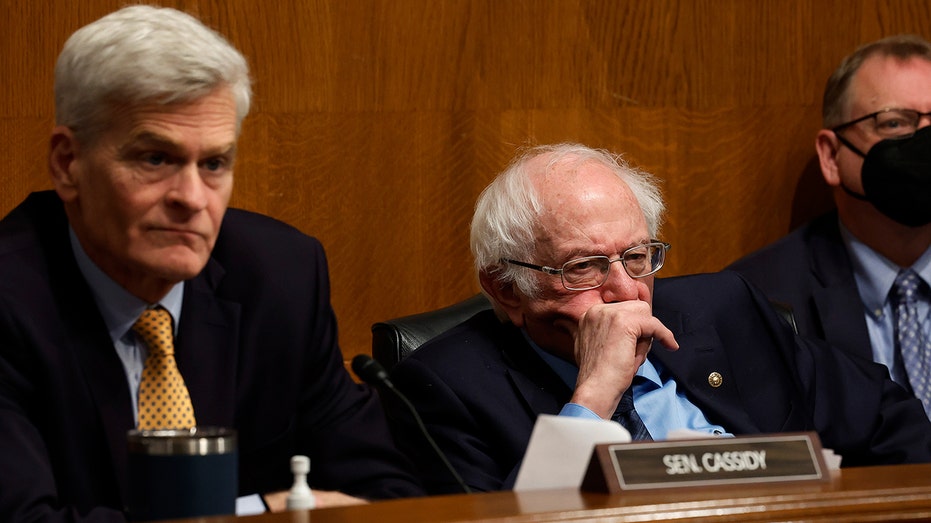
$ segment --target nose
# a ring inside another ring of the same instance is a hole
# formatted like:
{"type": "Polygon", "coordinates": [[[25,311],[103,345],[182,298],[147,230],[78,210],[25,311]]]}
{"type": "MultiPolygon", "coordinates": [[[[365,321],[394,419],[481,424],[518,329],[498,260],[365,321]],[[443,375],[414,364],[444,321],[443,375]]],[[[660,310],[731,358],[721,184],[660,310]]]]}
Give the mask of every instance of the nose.
{"type": "Polygon", "coordinates": [[[207,191],[203,180],[200,174],[198,165],[193,162],[186,164],[178,170],[174,178],[174,182],[167,195],[171,204],[183,207],[190,210],[197,211],[206,207],[207,203],[207,191]]]}
{"type": "Polygon", "coordinates": [[[602,298],[605,303],[612,303],[640,299],[640,287],[646,284],[636,279],[632,278],[627,272],[619,259],[609,265],[609,272],[606,280],[603,285],[599,288],[602,298]]]}

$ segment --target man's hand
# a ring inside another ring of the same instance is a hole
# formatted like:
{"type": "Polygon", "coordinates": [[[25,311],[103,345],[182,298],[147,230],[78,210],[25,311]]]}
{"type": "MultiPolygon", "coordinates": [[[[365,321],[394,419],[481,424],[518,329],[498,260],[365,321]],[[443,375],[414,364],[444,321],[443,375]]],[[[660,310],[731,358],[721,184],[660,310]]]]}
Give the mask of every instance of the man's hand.
{"type": "Polygon", "coordinates": [[[571,401],[590,409],[604,419],[611,418],[623,393],[630,385],[638,369],[644,363],[654,338],[673,351],[679,348],[672,332],[653,316],[650,304],[643,301],[626,301],[624,302],[595,305],[582,316],[576,333],[574,350],[579,372],[575,390],[571,401]]]}
{"type": "MultiPolygon", "coordinates": [[[[366,504],[369,501],[347,495],[337,491],[329,491],[313,490],[313,494],[315,499],[316,504],[315,508],[326,508],[342,506],[366,504]]],[[[286,510],[286,502],[288,491],[281,491],[263,495],[265,502],[271,512],[282,512],[286,510]]]]}

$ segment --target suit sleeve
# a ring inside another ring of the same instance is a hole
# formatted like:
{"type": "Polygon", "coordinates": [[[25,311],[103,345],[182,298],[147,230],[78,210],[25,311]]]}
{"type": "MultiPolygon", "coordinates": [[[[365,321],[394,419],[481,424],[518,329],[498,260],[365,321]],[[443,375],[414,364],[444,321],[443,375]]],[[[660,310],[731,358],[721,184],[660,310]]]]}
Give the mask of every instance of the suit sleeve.
{"type": "MultiPolygon", "coordinates": [[[[495,491],[504,489],[508,477],[515,477],[520,464],[511,462],[497,454],[492,438],[484,436],[486,429],[480,420],[473,416],[468,407],[446,382],[433,372],[429,366],[415,358],[408,358],[392,371],[392,382],[415,406],[427,430],[454,468],[472,491],[495,491]]],[[[414,460],[416,469],[429,494],[461,493],[462,489],[440,459],[433,451],[418,427],[409,409],[393,394],[385,392],[382,397],[398,447],[414,460]]],[[[502,441],[500,446],[508,446],[502,441]]]]}
{"type": "Polygon", "coordinates": [[[782,350],[786,362],[794,372],[794,380],[824,446],[830,448],[843,457],[842,466],[851,466],[927,462],[931,461],[931,425],[919,401],[891,379],[885,367],[870,360],[849,354],[822,341],[798,336],[775,313],[764,296],[740,277],[760,315],[756,328],[753,321],[728,329],[729,333],[743,329],[757,328],[770,333],[771,337],[782,350]]]}
{"type": "MultiPolygon", "coordinates": [[[[305,385],[298,407],[300,428],[299,433],[309,436],[298,443],[311,458],[313,487],[334,490],[369,499],[381,499],[422,495],[422,490],[410,473],[411,465],[394,445],[378,395],[369,385],[354,383],[345,369],[342,354],[336,342],[336,321],[326,293],[321,293],[319,310],[324,311],[313,320],[315,333],[313,337],[321,342],[309,351],[305,385]]],[[[326,278],[324,273],[317,278],[326,278]]]]}
{"type": "Polygon", "coordinates": [[[825,447],[833,448],[842,458],[843,467],[869,465],[931,462],[931,425],[919,400],[891,380],[885,366],[844,352],[819,341],[797,338],[796,342],[800,347],[796,364],[811,402],[815,426],[825,447]]]}
{"type": "MultiPolygon", "coordinates": [[[[46,391],[41,390],[41,379],[33,374],[38,366],[17,322],[10,304],[0,292],[0,472],[0,508],[0,521],[125,522],[125,516],[121,511],[101,506],[89,507],[69,506],[60,499],[52,457],[36,420],[42,417],[35,414],[44,407],[39,403],[46,391]]],[[[76,489],[92,489],[91,485],[76,485],[76,489]]]]}
{"type": "Polygon", "coordinates": [[[250,376],[243,389],[240,412],[241,442],[250,449],[240,454],[242,493],[266,493],[289,488],[292,480],[287,461],[293,454],[309,455],[312,465],[308,480],[312,488],[338,491],[370,500],[422,495],[423,491],[411,473],[411,465],[394,445],[378,396],[369,386],[355,383],[347,372],[338,342],[336,317],[330,301],[328,269],[325,252],[317,240],[259,217],[244,224],[257,228],[218,244],[217,252],[230,274],[252,275],[251,279],[226,277],[221,294],[235,297],[243,306],[241,334],[242,376],[250,376]],[[256,246],[230,245],[231,241],[245,242],[247,238],[260,243],[256,246]],[[277,427],[272,432],[263,428],[270,423],[277,427]],[[243,257],[242,252],[257,253],[243,257]]]}

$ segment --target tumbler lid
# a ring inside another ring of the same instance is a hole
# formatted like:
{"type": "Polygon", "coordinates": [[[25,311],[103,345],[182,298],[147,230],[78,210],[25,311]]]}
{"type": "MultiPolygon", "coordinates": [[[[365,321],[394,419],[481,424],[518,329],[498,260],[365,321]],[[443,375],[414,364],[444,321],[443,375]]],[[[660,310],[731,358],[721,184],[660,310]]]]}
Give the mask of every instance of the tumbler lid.
{"type": "Polygon", "coordinates": [[[236,451],[237,441],[237,435],[234,429],[215,427],[197,427],[190,429],[130,430],[128,434],[128,444],[130,453],[136,453],[148,455],[199,455],[228,454],[236,451]]]}

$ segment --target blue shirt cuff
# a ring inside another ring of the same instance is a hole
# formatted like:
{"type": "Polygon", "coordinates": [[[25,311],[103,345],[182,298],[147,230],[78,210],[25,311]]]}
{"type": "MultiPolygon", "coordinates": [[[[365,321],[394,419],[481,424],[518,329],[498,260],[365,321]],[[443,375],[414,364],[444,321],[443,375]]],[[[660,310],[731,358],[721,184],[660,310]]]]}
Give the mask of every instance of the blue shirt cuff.
{"type": "Polygon", "coordinates": [[[602,419],[602,418],[589,409],[581,405],[573,403],[566,403],[558,415],[562,416],[591,419],[602,419]]]}

